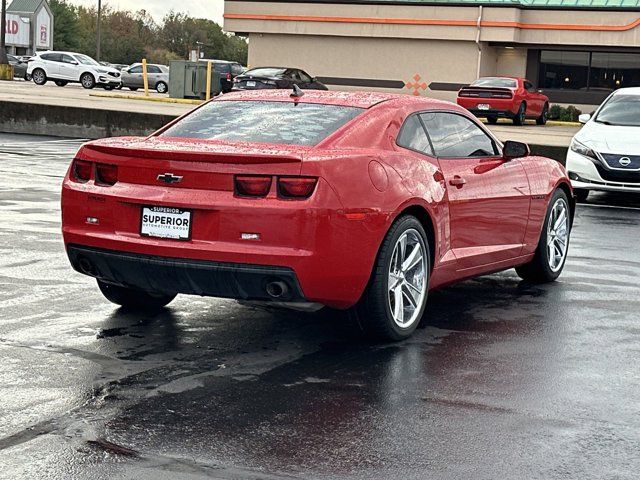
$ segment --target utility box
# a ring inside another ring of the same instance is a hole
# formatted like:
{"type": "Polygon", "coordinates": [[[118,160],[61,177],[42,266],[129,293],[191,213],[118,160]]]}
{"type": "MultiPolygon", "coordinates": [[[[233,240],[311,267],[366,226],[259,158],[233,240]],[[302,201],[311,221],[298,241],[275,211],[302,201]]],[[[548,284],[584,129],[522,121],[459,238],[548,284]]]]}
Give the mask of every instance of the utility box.
{"type": "MultiPolygon", "coordinates": [[[[202,99],[206,99],[207,79],[207,62],[196,62],[180,60],[170,61],[169,94],[170,98],[179,98],[202,99]]],[[[212,68],[211,79],[211,97],[220,94],[221,90],[221,75],[212,68]]]]}

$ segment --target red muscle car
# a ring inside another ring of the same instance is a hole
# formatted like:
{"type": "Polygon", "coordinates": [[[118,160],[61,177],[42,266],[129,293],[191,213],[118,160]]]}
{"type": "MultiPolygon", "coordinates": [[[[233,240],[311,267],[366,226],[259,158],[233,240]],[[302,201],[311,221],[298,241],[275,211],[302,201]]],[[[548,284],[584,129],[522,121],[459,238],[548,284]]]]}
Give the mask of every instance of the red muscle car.
{"type": "Polygon", "coordinates": [[[487,119],[488,123],[493,124],[497,123],[498,118],[510,118],[515,125],[522,125],[527,118],[536,120],[537,125],[546,125],[549,109],[549,101],[548,97],[538,92],[530,81],[522,78],[498,77],[484,77],[477,80],[470,85],[461,89],[458,94],[457,103],[478,117],[487,119]]]}
{"type": "Polygon", "coordinates": [[[574,209],[573,194],[564,168],[557,161],[530,155],[526,144],[500,141],[463,108],[447,102],[409,96],[374,93],[297,91],[273,90],[231,93],[209,102],[146,138],[115,138],[89,142],[80,149],[65,178],[62,191],[63,236],[71,265],[79,272],[96,278],[103,294],[114,303],[130,307],[161,308],[173,300],[177,293],[272,302],[288,306],[352,309],[369,331],[384,339],[403,340],[414,331],[423,314],[429,290],[471,277],[516,267],[520,277],[540,283],[557,279],[565,263],[574,209]]]}

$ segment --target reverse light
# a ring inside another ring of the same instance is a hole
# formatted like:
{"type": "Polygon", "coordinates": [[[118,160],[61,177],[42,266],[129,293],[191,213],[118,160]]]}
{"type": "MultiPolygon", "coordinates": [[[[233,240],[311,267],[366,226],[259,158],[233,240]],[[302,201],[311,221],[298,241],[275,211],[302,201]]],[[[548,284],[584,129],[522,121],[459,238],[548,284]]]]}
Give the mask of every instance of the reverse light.
{"type": "Polygon", "coordinates": [[[305,199],[310,197],[314,191],[318,181],[318,179],[314,177],[278,177],[278,192],[281,197],[296,199],[305,199]]]}
{"type": "Polygon", "coordinates": [[[98,163],[96,166],[96,183],[107,186],[113,186],[118,180],[118,168],[116,165],[102,164],[98,163]]]}
{"type": "Polygon", "coordinates": [[[235,176],[235,191],[237,195],[247,197],[266,197],[271,188],[272,180],[272,176],[242,175],[235,176]]]}
{"type": "Polygon", "coordinates": [[[570,147],[571,151],[594,160],[598,160],[596,153],[591,149],[578,141],[574,138],[571,143],[570,147]]]}
{"type": "Polygon", "coordinates": [[[72,178],[76,181],[83,183],[88,182],[91,178],[93,167],[92,163],[87,161],[75,159],[73,163],[72,168],[72,178]]]}

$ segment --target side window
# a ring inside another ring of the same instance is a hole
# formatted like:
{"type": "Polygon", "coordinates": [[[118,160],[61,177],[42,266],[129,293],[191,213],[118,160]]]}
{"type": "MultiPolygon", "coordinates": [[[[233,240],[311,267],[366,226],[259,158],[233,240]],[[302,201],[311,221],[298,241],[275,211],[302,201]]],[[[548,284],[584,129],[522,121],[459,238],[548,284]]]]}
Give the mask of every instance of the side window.
{"type": "Polygon", "coordinates": [[[63,54],[62,57],[62,62],[64,63],[71,64],[75,62],[76,64],[77,62],[74,58],[69,55],[63,54]]]}
{"type": "Polygon", "coordinates": [[[396,142],[399,146],[432,156],[434,155],[428,138],[420,120],[418,115],[414,114],[407,118],[399,133],[396,142]]]}
{"type": "Polygon", "coordinates": [[[232,70],[232,74],[235,76],[240,75],[242,74],[244,70],[241,65],[237,64],[232,64],[231,66],[232,70]]]}
{"type": "Polygon", "coordinates": [[[129,71],[129,73],[134,74],[141,74],[143,69],[142,70],[142,66],[138,66],[131,68],[129,71]]]}
{"type": "Polygon", "coordinates": [[[49,54],[40,55],[43,60],[55,62],[61,62],[62,60],[62,55],[60,54],[53,53],[49,54]]]}
{"type": "Polygon", "coordinates": [[[151,74],[156,74],[161,73],[161,69],[154,65],[149,65],[148,68],[148,73],[151,74]]]}
{"type": "Polygon", "coordinates": [[[527,91],[532,92],[534,91],[534,87],[532,83],[528,81],[524,81],[524,87],[527,91]]]}
{"type": "Polygon", "coordinates": [[[299,73],[300,78],[303,82],[307,82],[308,83],[312,82],[312,78],[307,74],[303,71],[300,70],[299,73]]]}
{"type": "Polygon", "coordinates": [[[430,113],[424,113],[420,115],[430,136],[436,155],[440,157],[466,158],[471,157],[485,157],[498,155],[498,150],[494,141],[478,126],[471,120],[460,114],[441,112],[434,112],[430,113]]]}

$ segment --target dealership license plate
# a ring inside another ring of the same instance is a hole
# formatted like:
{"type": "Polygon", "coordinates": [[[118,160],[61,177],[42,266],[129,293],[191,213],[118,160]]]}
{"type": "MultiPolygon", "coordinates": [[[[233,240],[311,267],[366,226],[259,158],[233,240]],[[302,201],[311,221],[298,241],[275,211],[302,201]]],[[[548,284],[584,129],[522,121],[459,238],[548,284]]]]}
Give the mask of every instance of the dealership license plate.
{"type": "Polygon", "coordinates": [[[490,108],[491,108],[489,104],[478,104],[478,107],[476,107],[480,110],[490,110],[490,108]]]}
{"type": "Polygon", "coordinates": [[[144,236],[178,240],[189,240],[191,236],[191,229],[192,211],[169,207],[142,207],[140,234],[144,236]]]}
{"type": "Polygon", "coordinates": [[[254,87],[256,86],[256,82],[254,81],[247,81],[246,84],[247,87],[254,87]]]}

